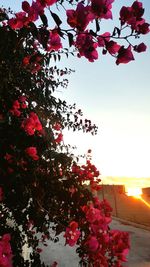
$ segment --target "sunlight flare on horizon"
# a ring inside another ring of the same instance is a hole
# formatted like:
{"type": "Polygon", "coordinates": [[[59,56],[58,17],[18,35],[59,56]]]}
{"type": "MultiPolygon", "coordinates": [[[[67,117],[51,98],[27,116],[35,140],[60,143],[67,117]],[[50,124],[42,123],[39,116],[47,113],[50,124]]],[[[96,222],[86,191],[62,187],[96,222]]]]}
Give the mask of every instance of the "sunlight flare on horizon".
{"type": "Polygon", "coordinates": [[[144,199],[143,200],[142,194],[142,190],[143,189],[139,188],[134,187],[136,188],[130,188],[126,187],[126,194],[127,196],[131,196],[142,201],[148,208],[150,208],[150,204],[144,199]]]}
{"type": "Polygon", "coordinates": [[[128,188],[127,186],[126,190],[127,190],[126,194],[129,196],[132,196],[140,198],[142,194],[142,189],[140,188],[135,188],[137,187],[133,188],[128,188]]]}

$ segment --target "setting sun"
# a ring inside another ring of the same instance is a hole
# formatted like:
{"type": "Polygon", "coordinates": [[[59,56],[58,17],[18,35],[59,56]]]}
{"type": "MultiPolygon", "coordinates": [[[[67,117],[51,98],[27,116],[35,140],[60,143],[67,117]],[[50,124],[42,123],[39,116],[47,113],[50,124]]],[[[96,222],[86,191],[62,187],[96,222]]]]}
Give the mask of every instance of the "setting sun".
{"type": "Polygon", "coordinates": [[[129,196],[140,197],[141,197],[142,193],[142,189],[140,188],[126,188],[127,192],[126,194],[129,196]]]}

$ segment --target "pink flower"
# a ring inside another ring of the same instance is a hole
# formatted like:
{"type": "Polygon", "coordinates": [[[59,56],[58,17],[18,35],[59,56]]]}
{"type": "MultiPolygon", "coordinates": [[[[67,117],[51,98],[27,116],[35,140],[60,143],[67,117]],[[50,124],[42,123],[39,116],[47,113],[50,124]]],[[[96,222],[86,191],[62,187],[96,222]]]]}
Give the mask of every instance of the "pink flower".
{"type": "Polygon", "coordinates": [[[59,131],[61,129],[61,125],[59,123],[55,123],[53,126],[53,129],[57,131],[59,131]]]}
{"type": "Polygon", "coordinates": [[[96,44],[98,43],[94,42],[93,37],[94,36],[90,35],[87,31],[83,34],[78,34],[77,37],[75,44],[75,45],[79,51],[79,57],[81,56],[85,56],[90,62],[94,62],[98,57],[98,53],[96,49],[98,45],[96,44]]]}
{"type": "Polygon", "coordinates": [[[55,140],[56,143],[61,143],[59,142],[63,141],[63,134],[61,133],[60,132],[55,140]]]}
{"type": "Polygon", "coordinates": [[[140,43],[140,44],[134,47],[134,50],[139,53],[144,52],[146,51],[147,47],[144,43],[140,43]]]}
{"type": "Polygon", "coordinates": [[[64,236],[66,239],[66,244],[67,244],[72,247],[73,246],[74,246],[79,238],[79,237],[81,233],[78,229],[77,231],[78,225],[78,223],[74,221],[73,221],[68,225],[70,226],[66,228],[66,232],[65,232],[64,236]]]}
{"type": "Polygon", "coordinates": [[[96,251],[98,249],[99,245],[99,243],[96,237],[94,236],[89,236],[89,237],[85,244],[86,244],[87,247],[88,245],[88,249],[93,252],[94,251],[96,251]]]}
{"type": "Polygon", "coordinates": [[[57,2],[57,0],[36,0],[36,2],[43,6],[43,7],[50,6],[57,2]]]}
{"type": "Polygon", "coordinates": [[[113,0],[91,0],[91,10],[97,18],[113,19],[112,18],[112,11],[111,13],[112,3],[115,1],[113,0]]]}
{"type": "Polygon", "coordinates": [[[19,117],[21,115],[21,111],[19,110],[20,108],[20,104],[18,100],[15,100],[13,103],[12,109],[10,110],[11,114],[17,117],[19,117]]]}
{"type": "Polygon", "coordinates": [[[47,45],[47,51],[53,51],[51,50],[57,51],[61,48],[62,48],[61,38],[60,37],[56,30],[54,30],[50,32],[50,36],[49,41],[47,45]]]}
{"type": "Polygon", "coordinates": [[[132,17],[132,7],[127,7],[123,6],[120,11],[120,17],[121,23],[122,25],[126,23],[129,23],[131,21],[132,17]]]}
{"type": "Polygon", "coordinates": [[[126,23],[131,26],[132,30],[133,30],[140,34],[146,34],[150,31],[149,26],[149,24],[144,21],[146,20],[142,18],[142,17],[144,13],[143,4],[141,2],[137,1],[135,1],[132,5],[131,7],[127,7],[123,6],[120,11],[120,16],[121,24],[124,25],[126,23]]]}
{"type": "Polygon", "coordinates": [[[24,96],[20,96],[19,99],[19,100],[21,103],[26,101],[28,99],[24,96]]]}
{"type": "Polygon", "coordinates": [[[39,120],[38,115],[37,117],[36,113],[32,112],[28,115],[30,116],[24,120],[23,121],[21,125],[21,126],[25,131],[28,135],[34,135],[35,131],[40,131],[41,133],[42,129],[42,125],[40,121],[39,120]]]}
{"type": "Polygon", "coordinates": [[[34,161],[35,159],[35,161],[39,159],[39,156],[37,155],[37,151],[36,147],[29,147],[25,149],[26,154],[30,156],[34,161]]]}
{"type": "Polygon", "coordinates": [[[29,65],[31,57],[32,56],[25,56],[22,61],[22,62],[24,66],[29,65]]]}
{"type": "Polygon", "coordinates": [[[67,21],[70,26],[74,28],[76,28],[80,31],[84,31],[89,23],[90,21],[94,19],[94,17],[91,13],[90,11],[90,7],[88,6],[85,7],[81,2],[79,4],[78,2],[77,9],[75,10],[68,10],[66,11],[67,17],[67,21]]]}
{"type": "Polygon", "coordinates": [[[137,32],[140,34],[146,34],[150,32],[150,24],[144,22],[143,24],[139,24],[137,27],[137,32]]]}
{"type": "Polygon", "coordinates": [[[21,108],[24,109],[28,108],[27,107],[26,97],[24,96],[20,96],[19,99],[21,108]]]}
{"type": "Polygon", "coordinates": [[[22,4],[22,9],[23,11],[28,13],[30,10],[30,6],[28,2],[27,1],[23,1],[22,4]]]}
{"type": "Polygon", "coordinates": [[[113,55],[117,53],[118,53],[119,50],[121,46],[115,42],[113,41],[108,41],[110,42],[106,42],[106,48],[109,53],[113,55]]]}
{"type": "Polygon", "coordinates": [[[5,234],[1,237],[0,242],[0,266],[3,267],[12,267],[11,259],[12,257],[12,252],[10,244],[10,240],[11,238],[9,234],[5,234]]]}
{"type": "Polygon", "coordinates": [[[30,21],[34,21],[38,19],[39,15],[45,14],[44,13],[44,6],[42,6],[42,4],[38,1],[35,2],[33,1],[29,11],[28,14],[28,18],[29,16],[30,21]]]}
{"type": "Polygon", "coordinates": [[[105,33],[101,35],[97,38],[98,42],[98,46],[100,47],[104,47],[105,45],[106,40],[108,42],[109,42],[111,34],[109,33],[111,32],[105,32],[105,33]]]}
{"type": "Polygon", "coordinates": [[[119,49],[117,58],[116,63],[118,66],[120,63],[124,63],[125,64],[133,60],[134,60],[133,54],[132,54],[131,50],[131,46],[128,46],[128,48],[124,48],[123,46],[119,49]]]}
{"type": "Polygon", "coordinates": [[[15,14],[16,18],[12,18],[8,21],[8,25],[13,29],[16,30],[21,28],[27,23],[27,19],[26,14],[25,12],[19,12],[15,14]]]}
{"type": "Polygon", "coordinates": [[[113,254],[117,257],[118,257],[118,260],[123,261],[127,261],[126,257],[129,251],[130,246],[129,241],[129,234],[126,232],[121,231],[117,230],[111,230],[110,233],[110,241],[109,243],[113,254]]]}
{"type": "Polygon", "coordinates": [[[88,222],[93,223],[96,221],[99,221],[101,218],[101,214],[99,209],[95,208],[91,205],[90,204],[90,208],[89,206],[86,212],[86,218],[88,222]]]}

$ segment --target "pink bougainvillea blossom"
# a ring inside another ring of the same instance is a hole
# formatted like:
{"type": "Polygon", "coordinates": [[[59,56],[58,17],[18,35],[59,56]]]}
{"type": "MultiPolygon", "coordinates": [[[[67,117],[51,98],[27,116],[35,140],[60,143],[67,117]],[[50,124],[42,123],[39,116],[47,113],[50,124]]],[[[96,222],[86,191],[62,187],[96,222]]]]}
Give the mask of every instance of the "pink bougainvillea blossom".
{"type": "Polygon", "coordinates": [[[133,54],[131,50],[131,46],[129,44],[128,48],[124,48],[123,46],[119,49],[117,58],[116,63],[118,65],[122,63],[126,64],[127,63],[133,60],[134,60],[133,54]]]}
{"type": "Polygon", "coordinates": [[[57,0],[36,0],[36,2],[44,7],[53,5],[53,4],[57,2],[57,0]]]}
{"type": "Polygon", "coordinates": [[[30,5],[27,1],[23,1],[22,4],[22,9],[23,11],[28,13],[29,11],[30,13],[30,5]]]}
{"type": "Polygon", "coordinates": [[[98,39],[98,46],[100,47],[104,47],[107,40],[107,42],[109,42],[111,34],[109,33],[111,32],[105,32],[105,33],[99,36],[98,35],[97,41],[98,39]]]}
{"type": "Polygon", "coordinates": [[[57,31],[58,30],[52,30],[51,32],[50,30],[49,42],[48,40],[47,47],[47,51],[57,51],[62,48],[61,38],[60,37],[57,31]]]}
{"type": "Polygon", "coordinates": [[[24,66],[29,65],[31,57],[30,55],[26,56],[25,56],[22,61],[23,65],[24,66]]]}
{"type": "Polygon", "coordinates": [[[109,53],[113,55],[118,53],[118,52],[121,47],[117,42],[111,41],[107,42],[106,40],[106,48],[109,53]]]}
{"type": "Polygon", "coordinates": [[[147,47],[144,43],[140,43],[139,45],[134,46],[134,50],[139,53],[144,52],[146,51],[147,47]]]}
{"type": "Polygon", "coordinates": [[[26,99],[24,96],[21,96],[18,98],[19,99],[14,101],[11,110],[10,108],[10,112],[13,116],[20,117],[21,113],[21,109],[23,109],[27,108],[27,104],[26,99]]]}
{"type": "Polygon", "coordinates": [[[36,113],[32,112],[30,113],[28,118],[24,119],[21,125],[21,126],[25,131],[28,135],[34,135],[34,134],[36,131],[41,132],[42,130],[42,126],[41,122],[40,122],[38,117],[36,113]]]}
{"type": "Polygon", "coordinates": [[[57,138],[55,140],[56,143],[59,143],[63,141],[63,134],[61,133],[60,132],[57,136],[57,138]]]}
{"type": "Polygon", "coordinates": [[[149,26],[149,24],[144,21],[146,20],[142,18],[143,14],[144,14],[144,10],[142,2],[136,1],[131,5],[133,6],[129,7],[123,6],[120,11],[120,16],[121,24],[124,25],[125,23],[131,26],[132,30],[136,31],[139,34],[146,34],[150,31],[149,26]]]}
{"type": "Polygon", "coordinates": [[[53,129],[57,131],[60,131],[61,130],[61,126],[60,123],[56,123],[53,125],[53,129]]]}
{"type": "Polygon", "coordinates": [[[92,223],[96,221],[100,220],[101,217],[100,210],[95,208],[92,206],[90,206],[86,213],[86,218],[88,222],[92,223]]]}
{"type": "Polygon", "coordinates": [[[28,21],[26,15],[26,13],[24,12],[19,12],[14,15],[17,17],[9,19],[8,24],[13,30],[21,29],[28,21]]]}
{"type": "Polygon", "coordinates": [[[88,6],[85,7],[81,2],[79,3],[78,4],[76,10],[68,10],[66,11],[67,17],[67,21],[70,26],[74,28],[77,28],[77,30],[81,31],[85,30],[90,21],[92,21],[94,18],[93,14],[90,11],[90,7],[88,6]]]}
{"type": "Polygon", "coordinates": [[[20,104],[18,100],[15,100],[13,103],[13,105],[11,109],[10,108],[10,113],[15,116],[18,117],[21,115],[20,106],[20,104]]]}
{"type": "Polygon", "coordinates": [[[37,156],[37,151],[36,147],[29,147],[25,149],[26,154],[34,160],[37,161],[39,158],[38,154],[37,156]]]}
{"type": "Polygon", "coordinates": [[[115,1],[113,0],[91,0],[91,11],[94,13],[97,18],[112,19],[112,11],[111,13],[112,3],[115,1]]]}
{"type": "Polygon", "coordinates": [[[12,256],[12,252],[10,242],[11,238],[10,234],[4,234],[0,239],[0,266],[3,267],[12,267],[12,260],[11,262],[12,256]]]}
{"type": "Polygon", "coordinates": [[[122,232],[118,230],[110,230],[110,245],[112,253],[118,257],[119,262],[126,262],[127,260],[126,255],[127,257],[128,251],[129,253],[130,243],[129,236],[127,232],[122,232]]]}
{"type": "Polygon", "coordinates": [[[79,57],[84,56],[91,62],[94,62],[98,57],[98,53],[96,49],[98,45],[94,40],[92,35],[90,35],[86,30],[86,32],[82,34],[78,34],[75,44],[75,45],[77,48],[79,52],[79,57]]]}
{"type": "Polygon", "coordinates": [[[20,103],[20,107],[23,109],[26,109],[28,107],[27,98],[24,96],[20,96],[18,99],[20,103]]]}
{"type": "Polygon", "coordinates": [[[150,24],[145,22],[142,24],[138,24],[137,27],[137,32],[140,34],[144,34],[144,35],[150,32],[150,24]]]}
{"type": "Polygon", "coordinates": [[[94,236],[92,236],[90,235],[87,240],[85,244],[90,252],[93,252],[97,250],[99,246],[99,242],[98,242],[96,237],[94,236]]]}
{"type": "Polygon", "coordinates": [[[66,228],[66,232],[65,232],[64,236],[66,239],[66,244],[67,244],[72,247],[73,246],[75,245],[80,236],[81,233],[78,229],[77,231],[78,225],[78,223],[74,221],[72,221],[71,223],[70,221],[69,227],[66,228]]]}

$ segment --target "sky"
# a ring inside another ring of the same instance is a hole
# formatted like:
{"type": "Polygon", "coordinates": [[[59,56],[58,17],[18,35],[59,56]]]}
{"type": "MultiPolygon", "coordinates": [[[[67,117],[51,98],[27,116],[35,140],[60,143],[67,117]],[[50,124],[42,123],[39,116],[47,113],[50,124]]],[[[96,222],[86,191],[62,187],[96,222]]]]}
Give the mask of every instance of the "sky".
{"type": "MultiPolygon", "coordinates": [[[[88,134],[65,132],[64,137],[65,143],[76,145],[78,154],[85,154],[88,149],[92,149],[92,158],[93,162],[100,171],[103,177],[107,176],[103,181],[107,183],[128,183],[129,179],[124,177],[136,177],[129,180],[142,186],[150,186],[150,159],[150,74],[149,70],[150,56],[150,34],[141,38],[140,42],[144,41],[148,47],[147,52],[139,54],[135,54],[135,61],[117,66],[113,58],[109,55],[103,56],[99,52],[99,59],[92,64],[83,58],[79,59],[71,56],[67,59],[63,58],[62,66],[75,69],[75,73],[71,74],[69,78],[69,84],[68,89],[63,89],[58,92],[59,97],[65,99],[71,104],[76,103],[77,107],[82,109],[85,117],[92,120],[98,127],[98,133],[95,137],[88,134]],[[120,177],[121,181],[116,178],[110,178],[113,177],[120,177]]],[[[133,1],[122,1],[116,0],[113,6],[114,14],[114,20],[101,25],[102,33],[109,27],[113,30],[113,25],[118,24],[118,15],[121,4],[129,6],[133,1]]],[[[9,5],[17,10],[21,2],[20,0],[0,0],[1,4],[9,5]]],[[[145,8],[145,17],[150,23],[150,1],[146,0],[141,0],[145,8]]]]}

